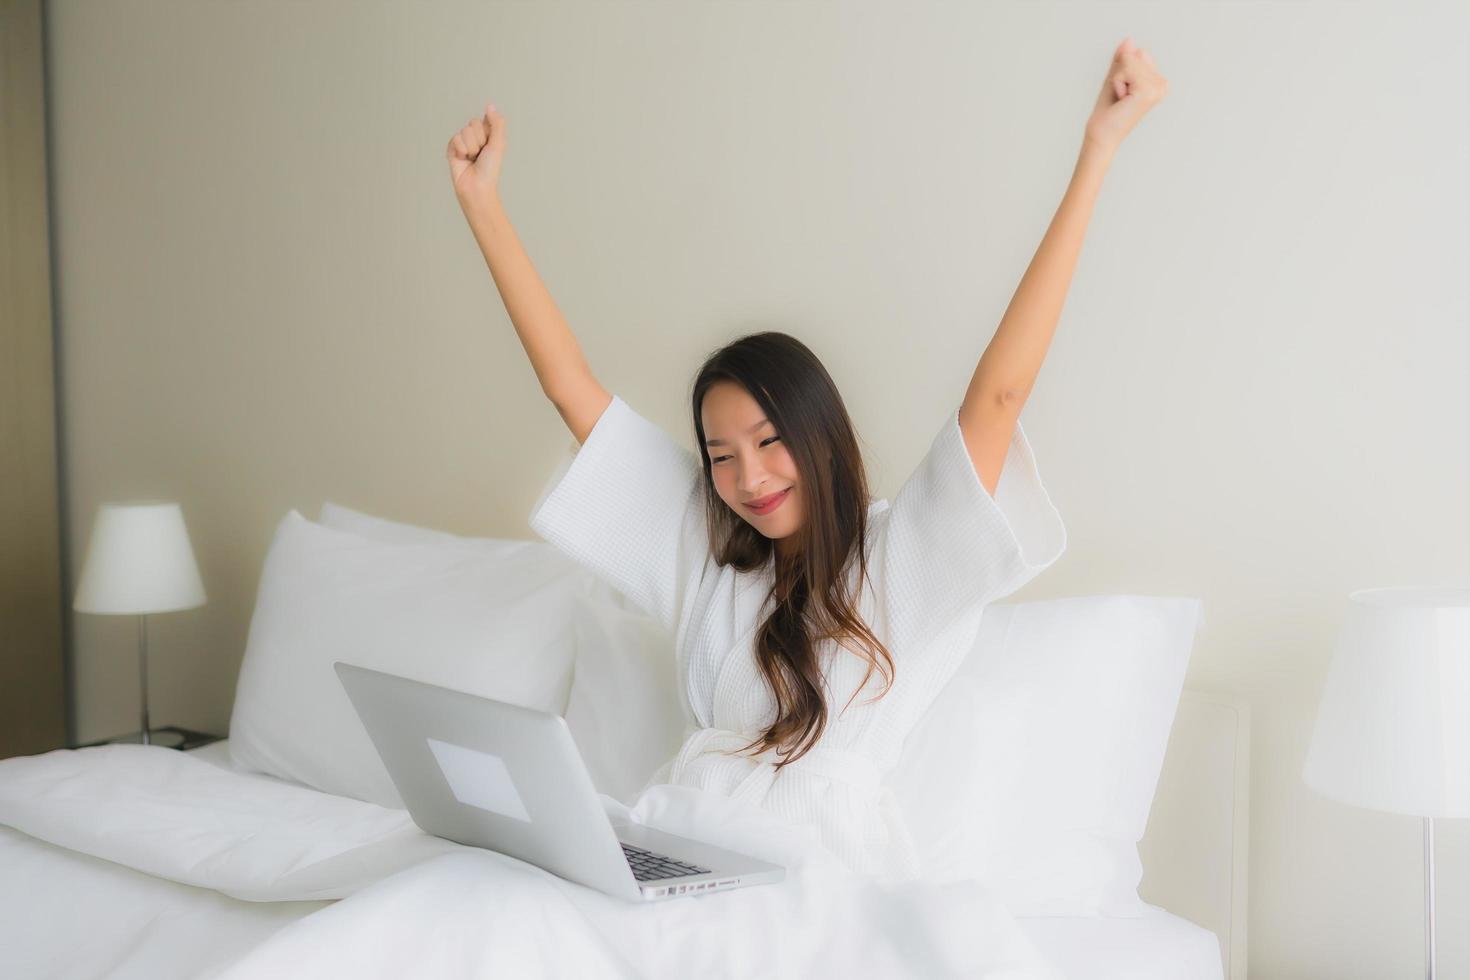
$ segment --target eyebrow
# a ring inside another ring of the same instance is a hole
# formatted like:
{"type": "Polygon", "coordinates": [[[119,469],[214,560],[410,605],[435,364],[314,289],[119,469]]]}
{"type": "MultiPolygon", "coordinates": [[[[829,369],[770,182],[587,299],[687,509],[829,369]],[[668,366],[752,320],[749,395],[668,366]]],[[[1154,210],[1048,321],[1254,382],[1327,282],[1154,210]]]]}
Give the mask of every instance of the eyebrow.
{"type": "MultiPolygon", "coordinates": [[[[726,445],[726,441],[721,439],[710,439],[705,442],[706,447],[721,446],[726,445]]],[[[765,425],[769,424],[767,419],[763,419],[747,430],[747,434],[753,433],[765,425]]]]}

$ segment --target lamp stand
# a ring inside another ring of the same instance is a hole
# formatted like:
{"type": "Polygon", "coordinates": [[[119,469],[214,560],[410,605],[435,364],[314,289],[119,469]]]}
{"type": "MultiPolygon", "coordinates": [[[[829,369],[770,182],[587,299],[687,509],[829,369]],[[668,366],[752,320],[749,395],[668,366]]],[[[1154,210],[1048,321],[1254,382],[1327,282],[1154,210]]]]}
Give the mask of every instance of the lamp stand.
{"type": "Polygon", "coordinates": [[[150,744],[150,730],[148,710],[147,645],[147,614],[139,616],[139,661],[141,696],[141,742],[146,745],[150,744]]]}
{"type": "Polygon", "coordinates": [[[141,704],[141,726],[140,731],[88,744],[93,745],[116,743],[140,743],[144,745],[157,745],[170,748],[181,748],[200,733],[193,733],[171,726],[155,731],[150,728],[148,705],[147,639],[147,614],[139,615],[139,669],[141,704]]]}
{"type": "Polygon", "coordinates": [[[1425,815],[1424,821],[1425,892],[1426,912],[1426,960],[1427,980],[1435,980],[1435,883],[1433,818],[1425,815]]]}

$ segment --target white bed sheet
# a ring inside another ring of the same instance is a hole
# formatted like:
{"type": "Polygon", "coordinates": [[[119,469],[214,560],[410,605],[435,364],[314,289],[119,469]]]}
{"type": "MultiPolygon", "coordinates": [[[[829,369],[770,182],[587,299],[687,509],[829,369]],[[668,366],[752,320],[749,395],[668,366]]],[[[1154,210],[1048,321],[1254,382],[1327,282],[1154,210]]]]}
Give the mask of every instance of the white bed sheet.
{"type": "MultiPolygon", "coordinates": [[[[232,898],[214,890],[182,884],[41,840],[0,824],[0,861],[5,887],[0,887],[0,976],[42,980],[82,980],[105,977],[111,980],[199,980],[214,975],[287,925],[333,903],[329,901],[250,902],[232,898]]],[[[230,769],[228,742],[220,741],[192,751],[203,759],[230,769]]]]}
{"type": "Polygon", "coordinates": [[[332,903],[328,901],[248,902],[144,873],[118,864],[51,844],[4,825],[0,828],[0,976],[30,980],[83,980],[106,977],[110,980],[163,980],[210,977],[289,924],[332,903]]]}
{"type": "MultiPolygon", "coordinates": [[[[1030,939],[1073,980],[1223,980],[1223,959],[1216,934],[1158,907],[1148,905],[1145,917],[1137,919],[1074,917],[1022,917],[1017,919],[1030,939]]],[[[227,768],[231,765],[227,740],[193,750],[194,755],[227,768]]]]}
{"type": "MultiPolygon", "coordinates": [[[[39,840],[8,827],[0,827],[0,862],[8,882],[25,882],[24,887],[0,889],[0,955],[6,976],[142,978],[209,977],[292,922],[334,903],[327,901],[249,902],[160,878],[39,840]]],[[[1074,980],[1223,980],[1219,943],[1213,933],[1152,906],[1144,919],[1022,918],[1017,921],[1038,948],[1074,980]]],[[[192,750],[191,756],[231,769],[227,740],[192,750]]]]}
{"type": "MultiPolygon", "coordinates": [[[[634,980],[694,975],[801,979],[826,972],[896,977],[1066,980],[1031,943],[1013,917],[981,885],[866,880],[797,828],[767,812],[685,786],[651,786],[632,807],[601,797],[610,817],[702,839],[785,865],[787,873],[779,884],[641,906],[600,893],[503,854],[441,840],[418,829],[406,813],[221,766],[207,759],[161,747],[121,744],[0,759],[0,822],[53,845],[250,902],[341,900],[291,921],[209,977],[213,980],[276,980],[281,977],[463,980],[470,976],[617,977],[634,980]]],[[[27,877],[7,880],[16,896],[39,887],[27,877]]]]}

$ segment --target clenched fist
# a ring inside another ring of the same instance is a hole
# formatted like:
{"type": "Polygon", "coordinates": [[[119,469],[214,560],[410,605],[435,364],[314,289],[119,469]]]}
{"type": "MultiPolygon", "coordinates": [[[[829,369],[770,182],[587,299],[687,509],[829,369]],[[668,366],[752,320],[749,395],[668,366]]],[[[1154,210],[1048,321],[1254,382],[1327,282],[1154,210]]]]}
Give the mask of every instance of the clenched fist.
{"type": "Polygon", "coordinates": [[[446,152],[455,193],[463,209],[495,201],[498,194],[498,181],[506,142],[504,117],[492,103],[487,103],[483,116],[469,122],[450,139],[446,152]]]}
{"type": "Polygon", "coordinates": [[[1110,151],[1115,150],[1143,115],[1165,98],[1169,83],[1159,71],[1147,51],[1136,46],[1131,37],[1125,39],[1117,49],[1093,111],[1086,125],[1086,140],[1110,151]]]}

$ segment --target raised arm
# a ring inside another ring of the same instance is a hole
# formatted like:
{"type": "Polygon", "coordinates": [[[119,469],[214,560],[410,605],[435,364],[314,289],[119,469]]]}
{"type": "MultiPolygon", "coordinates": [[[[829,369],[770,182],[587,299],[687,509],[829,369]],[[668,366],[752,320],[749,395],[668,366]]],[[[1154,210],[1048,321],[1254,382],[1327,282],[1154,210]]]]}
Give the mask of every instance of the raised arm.
{"type": "Polygon", "coordinates": [[[976,471],[987,492],[994,495],[1016,422],[1037,378],[1061,314],[1096,198],[1118,145],[1142,115],[1163,99],[1168,85],[1148,54],[1128,38],[1118,47],[1090,119],[1072,178],[1052,221],[976,369],[959,410],[959,424],[976,471]]]}
{"type": "Polygon", "coordinates": [[[486,261],[522,345],[543,389],[580,445],[584,442],[613,398],[595,378],[576,339],[531,262],[505,212],[498,193],[498,180],[506,142],[504,116],[490,103],[482,117],[471,121],[451,138],[446,152],[457,199],[486,261]]]}

